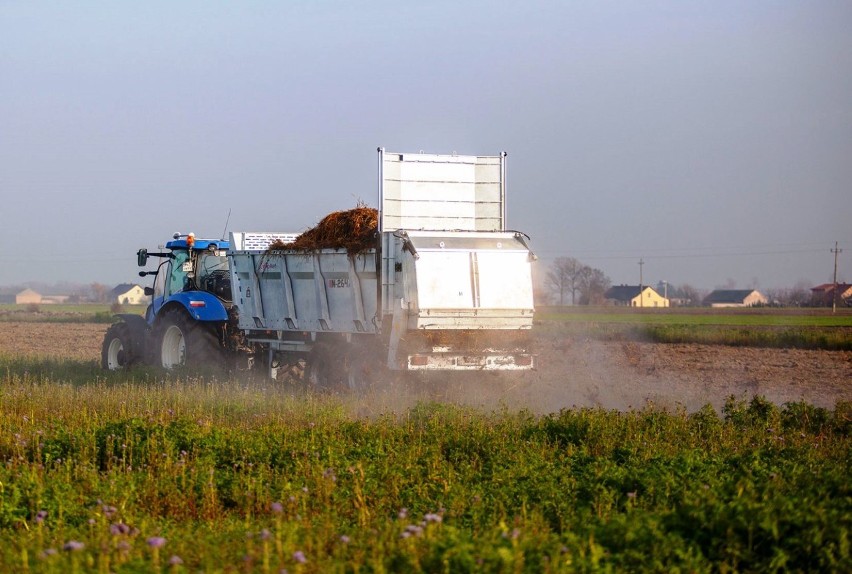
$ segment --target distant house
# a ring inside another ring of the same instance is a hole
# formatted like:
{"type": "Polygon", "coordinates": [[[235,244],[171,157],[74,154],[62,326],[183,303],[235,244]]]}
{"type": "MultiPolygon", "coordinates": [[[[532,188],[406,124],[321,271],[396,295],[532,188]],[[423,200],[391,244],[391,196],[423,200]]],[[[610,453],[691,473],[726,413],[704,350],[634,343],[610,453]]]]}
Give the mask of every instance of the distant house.
{"type": "Polygon", "coordinates": [[[703,303],[705,306],[716,307],[749,307],[757,305],[764,305],[768,303],[768,299],[756,290],[748,289],[744,290],[714,290],[704,298],[703,303]]]}
{"type": "Polygon", "coordinates": [[[832,306],[835,302],[835,293],[836,295],[836,305],[847,305],[852,299],[852,284],[838,283],[836,291],[833,283],[828,283],[812,288],[811,304],[815,306],[832,306]]]}
{"type": "Polygon", "coordinates": [[[607,290],[604,296],[608,303],[621,306],[644,307],[650,308],[659,307],[669,307],[669,300],[658,294],[654,289],[649,286],[639,286],[621,285],[619,286],[614,286],[607,290]]]}
{"type": "Polygon", "coordinates": [[[120,284],[113,289],[110,294],[110,300],[120,304],[137,305],[146,304],[148,301],[148,296],[144,294],[144,290],[141,286],[134,284],[120,284]]]}
{"type": "Polygon", "coordinates": [[[20,292],[15,295],[15,304],[38,304],[42,303],[42,295],[35,291],[31,289],[27,288],[20,292]]]}

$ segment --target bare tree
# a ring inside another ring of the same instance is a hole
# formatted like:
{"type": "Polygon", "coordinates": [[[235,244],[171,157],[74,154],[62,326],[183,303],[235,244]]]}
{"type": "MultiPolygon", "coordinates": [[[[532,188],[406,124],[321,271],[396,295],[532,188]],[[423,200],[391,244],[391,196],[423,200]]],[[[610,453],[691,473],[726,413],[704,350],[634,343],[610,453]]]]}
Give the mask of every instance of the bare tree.
{"type": "Polygon", "coordinates": [[[684,301],[684,305],[689,306],[699,306],[703,298],[698,289],[689,284],[683,284],[676,288],[684,301]]]}
{"type": "Polygon", "coordinates": [[[811,284],[806,281],[798,281],[788,293],[788,300],[787,304],[794,306],[807,306],[811,301],[812,296],[810,290],[811,284]]]}
{"type": "Polygon", "coordinates": [[[93,302],[103,303],[108,301],[109,289],[110,288],[105,285],[96,282],[91,284],[90,289],[93,302]]]}
{"type": "Polygon", "coordinates": [[[576,296],[580,288],[582,275],[584,271],[585,266],[576,259],[569,257],[559,257],[553,263],[547,274],[546,279],[547,287],[558,296],[559,305],[565,305],[565,294],[571,293],[571,305],[576,304],[576,296]]]}
{"type": "Polygon", "coordinates": [[[587,305],[594,305],[603,304],[605,300],[604,295],[611,285],[611,281],[607,275],[601,270],[584,265],[584,270],[581,277],[581,281],[580,292],[581,292],[580,303],[587,305]]]}

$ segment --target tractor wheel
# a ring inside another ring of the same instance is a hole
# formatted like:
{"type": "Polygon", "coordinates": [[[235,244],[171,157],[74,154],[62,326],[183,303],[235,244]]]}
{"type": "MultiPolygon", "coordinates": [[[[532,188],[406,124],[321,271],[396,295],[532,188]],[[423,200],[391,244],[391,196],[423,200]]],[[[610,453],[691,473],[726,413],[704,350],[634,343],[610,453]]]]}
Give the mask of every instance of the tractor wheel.
{"type": "Polygon", "coordinates": [[[114,371],[128,368],[141,359],[137,354],[136,349],[130,328],[126,323],[121,322],[111,325],[105,335],[102,347],[102,369],[114,371]]]}
{"type": "Polygon", "coordinates": [[[193,368],[209,368],[218,369],[224,366],[223,350],[214,329],[209,325],[197,322],[190,318],[183,310],[171,309],[163,314],[156,329],[155,339],[158,343],[159,357],[159,364],[166,369],[172,369],[185,366],[193,368]]]}

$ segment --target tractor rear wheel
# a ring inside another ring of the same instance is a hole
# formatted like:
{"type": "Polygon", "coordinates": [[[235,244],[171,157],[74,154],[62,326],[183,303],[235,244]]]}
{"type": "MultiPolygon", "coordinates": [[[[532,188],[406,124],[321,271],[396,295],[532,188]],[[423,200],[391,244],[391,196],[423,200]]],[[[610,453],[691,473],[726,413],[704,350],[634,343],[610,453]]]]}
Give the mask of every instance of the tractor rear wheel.
{"type": "Polygon", "coordinates": [[[195,368],[209,368],[218,369],[224,366],[223,350],[220,345],[218,337],[211,325],[200,323],[190,318],[182,309],[170,309],[163,314],[156,329],[155,339],[159,353],[159,364],[166,369],[172,369],[185,366],[195,368]]]}
{"type": "Polygon", "coordinates": [[[141,359],[136,352],[136,347],[130,328],[126,323],[121,322],[111,325],[105,335],[102,347],[102,358],[101,364],[103,369],[114,371],[128,368],[141,359]]]}

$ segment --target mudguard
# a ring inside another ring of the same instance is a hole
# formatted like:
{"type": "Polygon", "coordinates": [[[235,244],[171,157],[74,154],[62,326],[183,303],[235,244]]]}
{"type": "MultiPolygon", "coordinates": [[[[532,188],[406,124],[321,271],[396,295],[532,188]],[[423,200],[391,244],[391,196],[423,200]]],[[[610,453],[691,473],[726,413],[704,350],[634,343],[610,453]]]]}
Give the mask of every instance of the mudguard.
{"type": "Polygon", "coordinates": [[[227,310],[221,301],[215,296],[209,293],[202,291],[178,292],[165,301],[158,314],[169,304],[178,303],[182,305],[191,317],[198,321],[225,321],[228,319],[227,310]]]}
{"type": "Polygon", "coordinates": [[[143,340],[149,327],[144,317],[137,314],[129,314],[121,313],[114,316],[120,318],[123,322],[127,324],[135,340],[143,340]]]}

